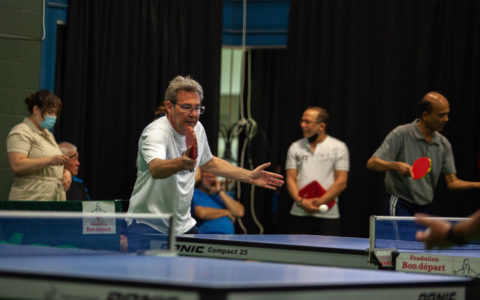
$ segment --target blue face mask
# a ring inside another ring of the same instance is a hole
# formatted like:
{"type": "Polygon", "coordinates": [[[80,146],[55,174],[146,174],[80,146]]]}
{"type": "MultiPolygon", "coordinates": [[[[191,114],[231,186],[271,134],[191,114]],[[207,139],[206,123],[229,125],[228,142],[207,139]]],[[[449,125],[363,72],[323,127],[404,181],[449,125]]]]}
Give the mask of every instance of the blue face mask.
{"type": "Polygon", "coordinates": [[[56,117],[51,116],[47,115],[46,114],[44,121],[43,121],[39,123],[40,127],[44,128],[49,130],[49,129],[53,128],[56,122],[56,117]]]}

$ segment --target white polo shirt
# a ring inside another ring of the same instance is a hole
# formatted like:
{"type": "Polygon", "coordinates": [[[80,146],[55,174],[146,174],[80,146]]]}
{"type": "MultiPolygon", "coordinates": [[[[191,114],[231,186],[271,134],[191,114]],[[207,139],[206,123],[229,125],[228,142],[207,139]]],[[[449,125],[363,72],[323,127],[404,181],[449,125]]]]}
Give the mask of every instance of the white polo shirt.
{"type": "MultiPolygon", "coordinates": [[[[185,136],[176,132],[171,125],[166,116],[151,122],[143,131],[138,144],[137,167],[137,177],[130,200],[128,213],[172,213],[174,217],[174,234],[180,234],[185,233],[195,225],[196,221],[191,216],[190,209],[195,183],[194,176],[195,172],[185,170],[163,179],[154,179],[151,174],[148,165],[155,158],[166,160],[177,158],[183,155],[186,149],[185,136]]],[[[212,159],[211,153],[204,128],[198,121],[194,129],[197,140],[198,150],[197,167],[206,163],[212,159]]],[[[137,223],[145,223],[162,233],[166,233],[169,226],[166,220],[155,222],[137,219],[137,223]]]]}
{"type": "MultiPolygon", "coordinates": [[[[313,154],[307,138],[300,139],[293,143],[289,148],[287,155],[286,166],[286,170],[291,169],[297,169],[297,185],[299,190],[311,182],[315,180],[319,182],[326,191],[335,181],[334,171],[337,170],[349,171],[349,153],[346,144],[330,135],[322,142],[317,144],[313,154]]],[[[299,207],[294,203],[289,213],[296,216],[312,216],[322,218],[334,219],[340,217],[338,206],[338,196],[335,204],[327,213],[310,213],[299,207]]]]}

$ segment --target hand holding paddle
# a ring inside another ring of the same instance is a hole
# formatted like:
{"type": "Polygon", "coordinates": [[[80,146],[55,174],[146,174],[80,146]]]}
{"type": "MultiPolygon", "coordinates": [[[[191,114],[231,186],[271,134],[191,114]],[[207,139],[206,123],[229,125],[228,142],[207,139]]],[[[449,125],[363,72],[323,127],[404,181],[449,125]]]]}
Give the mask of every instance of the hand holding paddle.
{"type": "MultiPolygon", "coordinates": [[[[196,160],[198,153],[196,136],[195,135],[194,129],[191,127],[186,126],[185,129],[185,135],[186,145],[187,149],[185,153],[188,157],[194,160],[196,160]]],[[[193,172],[193,169],[190,169],[190,172],[193,172]]]]}
{"type": "Polygon", "coordinates": [[[302,200],[300,206],[305,210],[311,213],[315,213],[319,211],[319,210],[318,206],[313,203],[313,199],[315,198],[308,199],[310,198],[302,198],[302,200]]]}
{"type": "Polygon", "coordinates": [[[412,166],[407,163],[397,161],[399,162],[393,162],[394,168],[395,171],[402,176],[409,177],[413,177],[412,168],[412,166]]]}
{"type": "MultiPolygon", "coordinates": [[[[310,199],[319,198],[325,194],[326,193],[325,189],[321,186],[321,184],[316,181],[312,181],[312,182],[303,187],[299,192],[299,196],[302,198],[310,199]]],[[[324,213],[328,211],[332,208],[335,203],[335,199],[325,204],[320,205],[317,210],[318,211],[322,213],[324,213]]]]}
{"type": "Polygon", "coordinates": [[[196,159],[197,157],[198,152],[197,149],[197,142],[194,130],[192,127],[185,127],[185,135],[187,151],[188,151],[189,148],[191,148],[188,156],[193,159],[196,159]]]}

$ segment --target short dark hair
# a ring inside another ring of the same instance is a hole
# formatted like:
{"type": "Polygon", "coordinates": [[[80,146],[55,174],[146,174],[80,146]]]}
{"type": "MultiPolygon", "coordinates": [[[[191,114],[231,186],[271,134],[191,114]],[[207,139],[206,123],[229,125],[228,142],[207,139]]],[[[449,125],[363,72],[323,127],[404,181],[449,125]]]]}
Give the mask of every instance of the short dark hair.
{"type": "Polygon", "coordinates": [[[427,99],[423,98],[419,103],[420,116],[422,116],[424,112],[427,112],[428,114],[432,113],[433,109],[433,105],[429,98],[427,99]]]}

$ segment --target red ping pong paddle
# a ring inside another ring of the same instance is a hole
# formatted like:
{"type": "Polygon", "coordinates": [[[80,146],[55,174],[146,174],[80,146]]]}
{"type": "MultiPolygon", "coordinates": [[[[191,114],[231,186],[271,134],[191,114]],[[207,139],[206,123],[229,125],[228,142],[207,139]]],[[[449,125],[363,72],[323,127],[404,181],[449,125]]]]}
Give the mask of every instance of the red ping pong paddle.
{"type": "Polygon", "coordinates": [[[191,146],[192,146],[190,153],[190,158],[195,159],[197,158],[198,151],[197,150],[197,142],[193,127],[187,127],[186,126],[185,129],[186,146],[187,148],[191,146]]]}
{"type": "MultiPolygon", "coordinates": [[[[299,196],[303,198],[309,199],[310,198],[315,198],[323,196],[326,192],[319,182],[315,181],[312,181],[312,182],[303,187],[299,192],[299,196]]],[[[335,204],[335,200],[333,200],[325,204],[320,205],[319,210],[320,212],[324,213],[331,209],[334,205],[335,204]]]]}
{"type": "Polygon", "coordinates": [[[426,176],[431,170],[431,162],[430,158],[424,156],[417,159],[413,164],[412,170],[413,174],[413,179],[417,180],[422,178],[426,176]]]}

